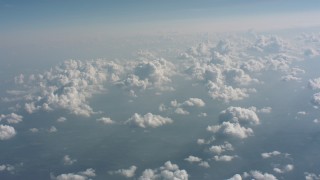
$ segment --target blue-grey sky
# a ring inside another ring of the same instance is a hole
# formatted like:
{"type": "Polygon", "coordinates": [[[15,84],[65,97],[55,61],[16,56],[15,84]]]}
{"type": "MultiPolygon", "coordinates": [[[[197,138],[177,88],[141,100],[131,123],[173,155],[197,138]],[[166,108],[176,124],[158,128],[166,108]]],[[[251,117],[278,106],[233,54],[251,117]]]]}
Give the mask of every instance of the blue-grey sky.
{"type": "Polygon", "coordinates": [[[315,12],[319,10],[320,2],[315,0],[306,1],[294,0],[273,0],[269,1],[257,0],[245,0],[241,1],[235,0],[204,0],[200,1],[190,0],[141,0],[137,1],[127,0],[108,1],[68,0],[46,0],[40,1],[4,0],[0,0],[0,19],[2,32],[11,32],[17,30],[33,30],[50,29],[59,27],[66,28],[75,28],[101,25],[108,26],[115,26],[120,24],[137,23],[156,23],[170,21],[208,19],[219,19],[246,16],[256,16],[286,13],[296,13],[315,12]]]}

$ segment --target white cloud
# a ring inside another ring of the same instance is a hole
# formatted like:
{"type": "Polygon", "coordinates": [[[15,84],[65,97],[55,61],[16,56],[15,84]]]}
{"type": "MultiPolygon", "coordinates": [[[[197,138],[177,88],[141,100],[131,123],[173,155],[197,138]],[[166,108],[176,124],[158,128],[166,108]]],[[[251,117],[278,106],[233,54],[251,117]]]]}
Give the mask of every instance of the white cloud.
{"type": "Polygon", "coordinates": [[[229,151],[233,151],[234,149],[232,145],[233,144],[228,143],[230,142],[226,142],[222,145],[214,145],[209,148],[209,151],[216,154],[221,154],[222,152],[229,151]]]}
{"type": "Polygon", "coordinates": [[[183,102],[181,106],[190,106],[203,107],[205,106],[205,102],[201,99],[197,98],[189,98],[189,99],[183,102]]]}
{"type": "Polygon", "coordinates": [[[319,93],[315,93],[312,98],[312,103],[315,105],[320,105],[320,91],[319,93]]]}
{"type": "Polygon", "coordinates": [[[97,121],[107,125],[114,124],[115,122],[108,117],[103,117],[98,119],[97,120],[97,121]]]}
{"type": "Polygon", "coordinates": [[[68,119],[65,117],[59,117],[57,120],[57,122],[64,122],[68,119]]]}
{"type": "Polygon", "coordinates": [[[184,159],[185,160],[191,163],[197,162],[201,162],[203,160],[201,158],[190,155],[189,157],[184,159]]]}
{"type": "Polygon", "coordinates": [[[200,167],[209,168],[210,167],[209,163],[206,161],[202,161],[198,164],[200,167]]]}
{"type": "Polygon", "coordinates": [[[32,133],[36,133],[39,132],[39,129],[35,128],[31,128],[29,129],[32,133]]]}
{"type": "Polygon", "coordinates": [[[131,92],[132,95],[136,96],[136,92],[148,89],[152,89],[157,88],[160,90],[172,90],[172,88],[166,87],[171,81],[171,76],[175,74],[175,65],[170,62],[162,58],[157,59],[148,60],[150,59],[144,59],[141,61],[135,62],[127,65],[127,71],[129,72],[124,80],[118,82],[118,84],[126,89],[131,92]]]}
{"type": "Polygon", "coordinates": [[[177,108],[174,112],[177,114],[183,115],[187,115],[190,114],[190,113],[182,108],[177,108]]]}
{"type": "Polygon", "coordinates": [[[142,116],[142,115],[135,113],[132,117],[127,120],[126,123],[132,124],[137,126],[143,128],[151,127],[154,128],[168,124],[173,122],[173,120],[167,117],[163,117],[159,115],[153,115],[152,113],[148,113],[142,116]]]}
{"type": "MultiPolygon", "coordinates": [[[[266,152],[261,154],[262,158],[267,159],[265,158],[270,158],[275,156],[279,156],[283,154],[284,153],[282,153],[278,151],[273,151],[271,152],[266,152]]],[[[290,154],[285,153],[284,155],[286,155],[286,156],[290,154]]]]}
{"type": "Polygon", "coordinates": [[[189,175],[188,175],[187,171],[183,170],[180,170],[178,165],[174,164],[173,164],[169,161],[167,161],[164,165],[159,168],[155,169],[148,169],[144,170],[142,174],[139,178],[139,180],[155,180],[159,179],[168,180],[188,180],[189,175]]]}
{"type": "Polygon", "coordinates": [[[56,127],[55,126],[51,126],[48,130],[48,132],[53,133],[58,131],[56,127]]]}
{"type": "Polygon", "coordinates": [[[16,131],[15,130],[12,126],[6,125],[0,125],[0,140],[7,140],[12,138],[16,135],[16,131]]]}
{"type": "Polygon", "coordinates": [[[96,176],[95,171],[94,169],[90,168],[83,171],[77,173],[73,173],[61,174],[55,177],[53,174],[50,174],[51,179],[54,180],[88,180],[92,178],[90,177],[94,177],[96,176]]]}
{"type": "Polygon", "coordinates": [[[255,125],[260,123],[260,121],[257,115],[253,110],[239,107],[231,107],[233,106],[229,107],[225,110],[221,112],[219,116],[219,120],[223,122],[225,121],[236,122],[234,123],[245,124],[253,124],[255,125]]]}
{"type": "Polygon", "coordinates": [[[198,98],[190,98],[184,101],[185,102],[180,103],[176,100],[174,100],[170,102],[170,106],[166,107],[164,104],[160,104],[159,109],[159,111],[163,112],[167,111],[166,112],[172,113],[173,112],[177,114],[184,115],[189,115],[190,113],[188,110],[190,110],[192,108],[196,108],[194,107],[200,108],[205,106],[205,102],[202,99],[198,98]],[[187,110],[185,109],[189,109],[187,110]]]}
{"type": "Polygon", "coordinates": [[[242,180],[242,179],[241,175],[237,174],[234,175],[234,176],[226,180],[242,180]]]}
{"type": "Polygon", "coordinates": [[[301,81],[301,78],[297,77],[293,75],[289,74],[289,75],[282,76],[281,79],[283,81],[287,81],[285,82],[292,81],[301,81]]]}
{"type": "Polygon", "coordinates": [[[320,76],[319,78],[311,79],[309,80],[308,85],[311,89],[315,90],[319,90],[320,88],[320,76]]]}
{"type": "Polygon", "coordinates": [[[256,91],[253,89],[249,90],[244,88],[235,88],[231,86],[224,85],[220,85],[215,83],[211,81],[210,80],[207,84],[208,92],[209,96],[213,98],[214,99],[220,100],[226,102],[241,100],[245,98],[249,97],[249,93],[256,91]]]}
{"type": "Polygon", "coordinates": [[[132,166],[127,169],[121,169],[114,171],[109,171],[109,174],[117,174],[127,178],[131,178],[135,176],[135,171],[136,173],[137,168],[136,166],[132,166]]]}
{"type": "Polygon", "coordinates": [[[72,159],[69,155],[65,155],[63,158],[63,164],[66,165],[71,165],[75,163],[76,162],[78,161],[76,159],[72,159]]]}
{"type": "Polygon", "coordinates": [[[233,160],[233,159],[237,157],[236,155],[232,156],[228,155],[223,155],[219,156],[217,155],[213,157],[213,160],[218,161],[228,162],[233,160]]]}
{"type": "Polygon", "coordinates": [[[16,124],[22,122],[23,116],[13,113],[5,115],[1,114],[0,117],[0,121],[4,120],[8,122],[10,124],[16,124]]]}
{"type": "Polygon", "coordinates": [[[24,90],[29,94],[24,96],[25,103],[24,107],[27,112],[32,113],[40,110],[49,111],[60,109],[67,110],[73,114],[85,116],[89,116],[94,112],[88,103],[88,99],[95,93],[103,90],[103,86],[101,84],[106,81],[112,79],[108,75],[114,75],[113,69],[114,63],[101,60],[89,61],[68,60],[46,72],[36,75],[31,75],[29,79],[22,82],[24,90]]]}
{"type": "Polygon", "coordinates": [[[259,180],[277,180],[277,179],[274,175],[267,173],[261,173],[260,171],[256,171],[256,170],[254,171],[250,171],[250,174],[254,179],[259,180]]]}
{"type": "Polygon", "coordinates": [[[286,165],[282,168],[279,168],[277,167],[272,170],[277,173],[286,173],[291,171],[295,168],[294,167],[292,164],[288,164],[286,165]]]}
{"type": "Polygon", "coordinates": [[[308,180],[320,180],[320,175],[318,175],[314,173],[305,172],[304,175],[305,173],[305,179],[308,180]]]}
{"type": "Polygon", "coordinates": [[[16,168],[12,165],[8,164],[1,164],[0,167],[0,172],[5,172],[6,171],[12,173],[14,173],[15,169],[16,168]]]}
{"type": "Polygon", "coordinates": [[[223,123],[219,125],[209,126],[207,127],[207,131],[211,132],[216,133],[222,134],[243,139],[253,135],[253,131],[251,128],[247,128],[243,127],[238,123],[223,122],[223,123]]]}

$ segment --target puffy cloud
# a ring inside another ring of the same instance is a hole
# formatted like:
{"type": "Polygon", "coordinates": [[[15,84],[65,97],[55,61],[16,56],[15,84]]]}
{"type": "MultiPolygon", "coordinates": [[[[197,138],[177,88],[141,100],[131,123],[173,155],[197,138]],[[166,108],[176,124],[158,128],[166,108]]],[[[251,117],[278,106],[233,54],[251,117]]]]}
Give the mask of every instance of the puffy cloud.
{"type": "Polygon", "coordinates": [[[217,133],[230,136],[232,137],[236,137],[242,139],[246,138],[253,135],[253,131],[251,128],[247,128],[243,127],[238,123],[223,122],[223,123],[219,125],[209,126],[207,127],[207,131],[215,133],[217,133]]]}
{"type": "Polygon", "coordinates": [[[186,110],[194,107],[199,107],[197,108],[203,107],[205,106],[205,102],[201,99],[197,98],[188,98],[190,99],[183,101],[185,102],[180,103],[176,100],[174,100],[170,102],[170,106],[166,107],[164,104],[160,104],[159,109],[159,111],[164,112],[164,111],[169,112],[173,112],[177,114],[186,115],[190,114],[190,112],[186,110]]]}
{"type": "Polygon", "coordinates": [[[109,174],[117,174],[123,176],[127,178],[131,178],[135,176],[135,171],[136,173],[137,168],[136,166],[132,166],[127,169],[120,169],[116,171],[109,171],[109,174]]]}
{"type": "Polygon", "coordinates": [[[35,128],[31,128],[29,129],[32,133],[36,133],[39,132],[39,129],[35,128]]]}
{"type": "Polygon", "coordinates": [[[97,120],[97,121],[107,125],[116,123],[108,117],[103,117],[98,119],[97,120]]]}
{"type": "Polygon", "coordinates": [[[223,155],[219,156],[217,155],[213,157],[213,160],[218,161],[228,162],[233,160],[233,159],[237,157],[236,155],[234,156],[227,155],[223,155]]]}
{"type": "Polygon", "coordinates": [[[312,98],[312,103],[315,105],[320,105],[320,91],[319,93],[315,93],[312,98]]]}
{"type": "Polygon", "coordinates": [[[63,117],[59,117],[57,120],[57,122],[64,122],[68,119],[64,117],[63,117]]]}
{"type": "Polygon", "coordinates": [[[210,167],[209,163],[206,161],[202,161],[198,164],[200,167],[209,168],[210,167]]]}
{"type": "Polygon", "coordinates": [[[153,60],[145,59],[136,63],[129,64],[127,68],[129,72],[124,80],[119,81],[118,84],[119,85],[130,91],[132,95],[136,96],[136,91],[139,91],[148,89],[157,88],[161,90],[173,90],[171,88],[164,86],[171,82],[171,76],[175,74],[175,65],[170,62],[162,58],[153,60]]]}
{"type": "Polygon", "coordinates": [[[201,158],[197,157],[190,155],[192,156],[188,156],[190,157],[183,159],[191,163],[196,162],[200,162],[203,160],[201,158]]]}
{"type": "Polygon", "coordinates": [[[56,127],[55,126],[51,126],[48,130],[48,132],[53,133],[58,131],[56,127]]]}
{"type": "Polygon", "coordinates": [[[226,180],[242,180],[242,179],[241,175],[237,174],[234,175],[234,176],[226,180]]]}
{"type": "Polygon", "coordinates": [[[222,145],[214,145],[209,148],[209,151],[216,154],[221,154],[221,153],[226,151],[230,151],[234,150],[233,145],[228,142],[226,142],[222,145]]]}
{"type": "Polygon", "coordinates": [[[256,170],[254,171],[250,171],[250,174],[254,179],[259,180],[277,180],[277,179],[274,175],[267,173],[261,173],[260,171],[256,171],[256,170]]]}
{"type": "Polygon", "coordinates": [[[289,75],[282,76],[281,79],[283,81],[287,81],[285,82],[292,81],[301,81],[301,78],[297,77],[293,75],[289,74],[289,75]]]}
{"type": "Polygon", "coordinates": [[[174,112],[177,114],[183,115],[187,115],[190,114],[190,113],[182,108],[177,108],[174,112]]]}
{"type": "Polygon", "coordinates": [[[188,180],[189,175],[188,174],[186,170],[180,170],[178,165],[174,164],[173,164],[169,161],[167,161],[164,165],[159,168],[155,169],[148,169],[144,170],[142,174],[139,178],[139,180],[156,180],[160,179],[167,180],[188,180]]]}
{"type": "Polygon", "coordinates": [[[320,78],[316,78],[314,79],[310,79],[308,83],[308,85],[311,89],[316,90],[320,89],[320,78]]]}
{"type": "Polygon", "coordinates": [[[305,172],[304,175],[305,173],[305,179],[308,180],[320,180],[320,175],[317,175],[314,173],[305,172]]]}
{"type": "Polygon", "coordinates": [[[241,100],[247,97],[249,97],[249,93],[251,92],[255,92],[255,90],[254,89],[236,88],[235,88],[231,86],[224,85],[220,85],[211,81],[210,80],[207,84],[208,92],[209,96],[214,99],[220,100],[226,102],[241,100]]]}
{"type": "Polygon", "coordinates": [[[46,72],[36,75],[31,75],[29,79],[23,82],[23,87],[28,94],[23,96],[24,100],[26,101],[24,107],[27,112],[33,113],[39,110],[50,111],[58,109],[63,109],[67,110],[73,114],[86,116],[90,116],[93,112],[92,108],[88,104],[88,99],[95,93],[103,90],[102,82],[103,83],[111,78],[106,74],[110,75],[114,72],[108,72],[114,64],[103,60],[87,61],[68,60],[46,72]]]}
{"type": "Polygon", "coordinates": [[[145,128],[150,127],[155,128],[163,125],[168,124],[173,122],[173,120],[167,117],[163,117],[159,115],[153,115],[152,113],[148,113],[142,116],[142,115],[135,113],[132,117],[127,120],[126,123],[132,124],[142,128],[145,128]]]}
{"type": "Polygon", "coordinates": [[[282,156],[287,157],[291,155],[287,153],[282,153],[278,151],[271,151],[273,152],[269,152],[261,153],[262,158],[266,159],[267,158],[275,157],[276,156],[282,156]]]}
{"type": "Polygon", "coordinates": [[[266,153],[262,153],[261,156],[264,158],[269,158],[273,156],[276,156],[281,155],[281,152],[277,151],[273,151],[273,152],[266,153]]]}
{"type": "Polygon", "coordinates": [[[13,113],[5,115],[1,114],[0,117],[0,121],[4,120],[8,122],[10,124],[16,124],[22,122],[23,116],[13,113]]]}
{"type": "Polygon", "coordinates": [[[285,52],[288,48],[288,43],[287,43],[283,40],[280,38],[276,36],[260,36],[251,48],[251,49],[256,51],[259,52],[267,54],[274,53],[278,53],[285,52]]]}
{"type": "Polygon", "coordinates": [[[54,180],[88,180],[92,177],[95,177],[96,176],[95,171],[94,169],[90,168],[83,171],[76,173],[72,173],[62,174],[55,177],[53,174],[50,174],[51,179],[54,180]]]}
{"type": "Polygon", "coordinates": [[[15,167],[15,166],[8,164],[1,164],[0,167],[0,172],[5,172],[6,171],[12,173],[14,173],[15,167]]]}
{"type": "Polygon", "coordinates": [[[295,168],[294,167],[292,164],[288,164],[286,165],[282,168],[277,168],[279,167],[272,169],[277,173],[286,173],[291,171],[295,168]]]}
{"type": "Polygon", "coordinates": [[[260,122],[260,121],[257,115],[254,110],[238,107],[231,107],[233,106],[229,107],[225,110],[221,112],[219,116],[219,120],[222,122],[227,121],[233,122],[241,124],[259,124],[260,122]]]}
{"type": "Polygon", "coordinates": [[[6,140],[10,139],[16,135],[16,131],[15,130],[12,126],[6,125],[0,125],[0,140],[6,140]]]}
{"type": "Polygon", "coordinates": [[[75,163],[76,162],[78,161],[76,159],[72,159],[69,155],[65,155],[63,158],[63,164],[66,165],[71,165],[75,163]]]}
{"type": "Polygon", "coordinates": [[[198,117],[207,117],[207,113],[201,112],[203,113],[198,114],[198,117]]]}
{"type": "Polygon", "coordinates": [[[203,107],[205,106],[205,102],[201,99],[197,98],[189,98],[189,99],[182,103],[181,106],[190,106],[203,107]]]}

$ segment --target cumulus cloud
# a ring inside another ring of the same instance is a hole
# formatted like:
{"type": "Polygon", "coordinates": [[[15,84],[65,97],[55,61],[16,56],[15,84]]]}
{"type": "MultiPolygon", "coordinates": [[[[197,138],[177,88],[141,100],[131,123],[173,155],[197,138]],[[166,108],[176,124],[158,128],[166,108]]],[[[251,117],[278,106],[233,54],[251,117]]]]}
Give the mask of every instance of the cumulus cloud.
{"type": "Polygon", "coordinates": [[[12,124],[16,124],[22,122],[23,116],[13,113],[5,115],[1,114],[0,117],[0,121],[5,120],[3,121],[7,121],[7,123],[12,124]]]}
{"type": "Polygon", "coordinates": [[[68,119],[65,117],[59,117],[57,120],[57,122],[64,122],[68,119]]]}
{"type": "Polygon", "coordinates": [[[50,174],[51,179],[54,180],[87,180],[91,179],[91,178],[96,176],[95,171],[94,169],[90,168],[80,172],[74,173],[61,174],[57,176],[55,176],[52,174],[50,174]]]}
{"type": "Polygon", "coordinates": [[[162,58],[156,59],[148,60],[150,59],[144,59],[136,63],[132,63],[127,65],[127,71],[129,72],[124,80],[119,81],[118,84],[119,85],[130,91],[133,96],[136,96],[136,92],[148,89],[152,89],[156,88],[160,90],[173,90],[168,85],[171,81],[171,76],[175,74],[175,65],[170,62],[162,58]]]}
{"type": "Polygon", "coordinates": [[[213,157],[213,160],[218,161],[228,162],[233,160],[233,159],[237,157],[235,154],[234,156],[228,155],[220,155],[222,156],[217,155],[213,157]]]}
{"type": "Polygon", "coordinates": [[[114,75],[113,69],[114,63],[101,60],[89,61],[67,60],[61,64],[41,74],[35,75],[30,75],[28,80],[21,81],[24,89],[28,94],[23,96],[25,102],[24,105],[24,109],[29,113],[33,113],[40,110],[49,111],[60,109],[67,110],[73,114],[86,116],[90,116],[93,112],[92,108],[88,105],[88,99],[95,93],[103,90],[102,84],[111,78],[107,75],[114,75]]]}
{"type": "Polygon", "coordinates": [[[311,89],[315,90],[319,90],[320,88],[320,78],[316,78],[314,79],[310,79],[308,83],[308,85],[311,89]]]}
{"type": "Polygon", "coordinates": [[[242,180],[242,178],[240,174],[235,174],[234,176],[226,180],[242,180]]]}
{"type": "Polygon", "coordinates": [[[0,172],[5,172],[14,173],[15,169],[15,166],[10,164],[1,164],[0,167],[0,172]]]}
{"type": "Polygon", "coordinates": [[[320,91],[319,93],[315,93],[312,98],[312,102],[313,104],[318,106],[319,104],[320,106],[320,91]]]}
{"type": "Polygon", "coordinates": [[[173,112],[177,114],[184,115],[189,115],[190,113],[188,110],[192,108],[198,108],[203,107],[205,106],[205,102],[202,99],[198,98],[190,98],[186,100],[185,101],[180,103],[176,100],[174,100],[170,102],[170,106],[165,106],[164,104],[160,104],[159,109],[159,111],[164,112],[173,112]],[[187,110],[185,109],[189,109],[187,110]]]}
{"type": "Polygon", "coordinates": [[[144,170],[142,174],[139,178],[139,180],[155,180],[159,179],[170,180],[188,180],[189,175],[188,174],[186,170],[180,170],[178,165],[174,164],[169,161],[167,161],[164,165],[159,168],[155,169],[148,169],[144,170]]]}
{"type": "Polygon", "coordinates": [[[238,138],[243,139],[253,135],[254,132],[253,131],[251,128],[247,128],[243,127],[238,123],[223,122],[222,124],[218,125],[209,126],[207,127],[207,131],[220,134],[238,138]]]}
{"type": "Polygon", "coordinates": [[[126,121],[126,124],[132,124],[142,128],[147,128],[149,127],[154,128],[165,125],[165,124],[169,124],[173,122],[173,120],[167,117],[163,117],[159,115],[155,115],[151,113],[148,113],[142,116],[142,115],[135,113],[133,116],[126,121]]]}
{"type": "Polygon", "coordinates": [[[0,125],[0,140],[7,140],[12,138],[16,135],[16,131],[15,131],[14,127],[7,125],[0,125]]]}
{"type": "Polygon", "coordinates": [[[188,156],[190,157],[183,159],[191,163],[197,162],[201,162],[203,160],[201,158],[197,157],[190,155],[192,156],[188,156]]]}
{"type": "Polygon", "coordinates": [[[136,173],[137,168],[136,166],[132,166],[127,169],[121,169],[114,171],[109,171],[109,174],[117,174],[127,178],[131,178],[135,176],[135,171],[136,173]]]}
{"type": "Polygon", "coordinates": [[[98,119],[97,120],[97,121],[107,125],[114,124],[115,122],[108,117],[103,117],[98,119]]]}
{"type": "Polygon", "coordinates": [[[197,163],[198,165],[198,166],[206,168],[209,168],[210,166],[208,162],[207,161],[203,161],[201,158],[194,156],[190,155],[189,157],[184,159],[184,160],[189,162],[190,163],[197,163]]]}
{"type": "Polygon", "coordinates": [[[273,152],[269,152],[261,153],[262,158],[266,159],[269,158],[279,156],[287,157],[291,155],[287,153],[282,153],[278,151],[271,151],[273,152]]]}
{"type": "Polygon", "coordinates": [[[221,154],[222,152],[229,151],[233,151],[234,149],[232,145],[233,144],[228,143],[230,142],[226,142],[222,145],[214,145],[209,148],[209,151],[216,154],[221,154]]]}
{"type": "Polygon", "coordinates": [[[76,159],[72,159],[69,155],[65,155],[63,158],[63,160],[62,160],[64,165],[71,165],[75,163],[76,162],[78,161],[76,159]]]}
{"type": "Polygon", "coordinates": [[[304,175],[305,173],[305,179],[308,180],[320,180],[320,175],[318,175],[314,173],[305,172],[304,175]]]}
{"type": "Polygon", "coordinates": [[[257,180],[277,180],[277,179],[274,175],[267,173],[261,173],[260,171],[254,170],[255,171],[250,171],[249,176],[250,176],[257,180]]]}
{"type": "Polygon", "coordinates": [[[35,128],[30,128],[30,130],[29,128],[30,132],[35,133],[39,132],[39,129],[35,128]]]}
{"type": "Polygon", "coordinates": [[[294,165],[290,164],[289,164],[285,165],[285,166],[281,168],[277,167],[272,170],[277,173],[282,173],[280,174],[285,173],[292,171],[294,169],[294,165]]]}
{"type": "Polygon", "coordinates": [[[293,75],[289,74],[289,75],[282,76],[281,79],[281,80],[286,82],[291,81],[301,81],[301,78],[297,77],[293,75]]]}
{"type": "Polygon", "coordinates": [[[55,126],[51,126],[48,130],[49,133],[54,133],[58,131],[56,127],[55,126]]]}
{"type": "Polygon", "coordinates": [[[238,107],[231,107],[233,106],[229,107],[225,110],[221,112],[219,116],[219,120],[222,122],[228,121],[237,123],[242,124],[251,124],[255,125],[260,123],[260,121],[257,115],[254,110],[238,107]]]}

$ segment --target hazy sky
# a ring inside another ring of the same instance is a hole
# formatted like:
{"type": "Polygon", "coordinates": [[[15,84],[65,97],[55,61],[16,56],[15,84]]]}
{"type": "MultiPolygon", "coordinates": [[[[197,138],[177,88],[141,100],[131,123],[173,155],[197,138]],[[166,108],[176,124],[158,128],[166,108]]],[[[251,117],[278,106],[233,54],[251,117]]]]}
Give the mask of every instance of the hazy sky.
{"type": "Polygon", "coordinates": [[[1,32],[30,31],[46,31],[54,29],[75,29],[79,28],[92,29],[101,28],[122,27],[122,25],[135,24],[137,28],[141,24],[157,24],[167,22],[166,25],[174,27],[177,22],[192,23],[199,21],[208,21],[213,20],[226,21],[226,19],[238,18],[244,16],[257,16],[304,13],[314,13],[318,11],[320,6],[320,2],[315,0],[304,1],[296,0],[270,0],[266,1],[258,0],[203,0],[199,1],[189,0],[143,0],[135,1],[131,0],[103,1],[97,1],[79,0],[75,1],[67,0],[52,0],[34,1],[0,0],[0,21],[2,25],[1,32]]]}

